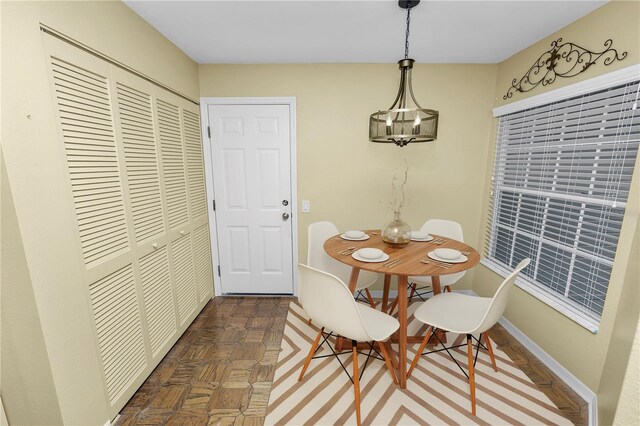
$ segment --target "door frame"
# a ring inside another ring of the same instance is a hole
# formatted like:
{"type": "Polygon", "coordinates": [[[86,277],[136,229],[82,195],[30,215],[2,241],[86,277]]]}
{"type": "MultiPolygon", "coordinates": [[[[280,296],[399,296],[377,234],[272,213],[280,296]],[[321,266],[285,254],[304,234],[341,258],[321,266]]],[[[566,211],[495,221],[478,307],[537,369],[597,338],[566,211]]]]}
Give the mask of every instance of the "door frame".
{"type": "Polygon", "coordinates": [[[297,272],[298,256],[298,222],[297,218],[298,212],[297,189],[297,162],[296,105],[296,97],[201,97],[200,102],[203,150],[204,154],[205,177],[211,249],[214,275],[214,296],[222,296],[222,292],[217,268],[220,263],[218,245],[216,215],[213,209],[214,189],[211,140],[208,135],[209,119],[209,106],[220,105],[289,105],[290,162],[291,213],[292,241],[292,267],[293,295],[298,296],[298,276],[297,272]]]}

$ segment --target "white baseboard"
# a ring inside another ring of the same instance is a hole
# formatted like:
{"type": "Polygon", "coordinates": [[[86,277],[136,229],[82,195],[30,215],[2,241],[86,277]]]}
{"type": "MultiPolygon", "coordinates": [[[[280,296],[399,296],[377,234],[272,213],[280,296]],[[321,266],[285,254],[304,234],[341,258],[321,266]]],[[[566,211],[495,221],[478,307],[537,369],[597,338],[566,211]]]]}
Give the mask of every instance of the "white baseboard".
{"type": "Polygon", "coordinates": [[[508,320],[503,316],[498,323],[548,368],[581,397],[588,405],[588,411],[589,417],[588,422],[589,426],[597,426],[598,420],[597,395],[570,372],[553,358],[508,320]]]}
{"type": "Polygon", "coordinates": [[[3,405],[1,397],[0,398],[0,426],[9,426],[9,424],[6,415],[3,405]]]}
{"type": "Polygon", "coordinates": [[[117,414],[115,418],[112,420],[107,420],[104,426],[108,426],[115,425],[121,416],[120,414],[117,414]]]}
{"type": "MultiPolygon", "coordinates": [[[[546,366],[550,370],[581,397],[588,405],[588,422],[589,426],[597,426],[598,422],[597,399],[597,395],[533,341],[508,320],[504,316],[497,322],[521,344],[546,366]]],[[[478,296],[473,290],[462,289],[453,291],[465,294],[478,296]]],[[[382,298],[382,291],[372,291],[372,296],[378,298],[382,298]]],[[[397,295],[397,291],[390,291],[389,297],[392,301],[397,295]]]]}

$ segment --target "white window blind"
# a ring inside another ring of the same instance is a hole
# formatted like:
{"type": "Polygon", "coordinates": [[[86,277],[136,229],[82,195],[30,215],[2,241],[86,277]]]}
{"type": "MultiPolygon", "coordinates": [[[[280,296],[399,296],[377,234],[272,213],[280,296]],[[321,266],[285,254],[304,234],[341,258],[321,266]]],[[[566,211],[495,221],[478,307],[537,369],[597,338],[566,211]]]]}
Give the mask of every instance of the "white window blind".
{"type": "Polygon", "coordinates": [[[531,257],[532,263],[521,275],[521,286],[528,286],[561,310],[597,327],[603,308],[640,141],[640,121],[637,116],[639,80],[500,116],[499,121],[495,167],[492,179],[491,208],[485,251],[487,258],[483,263],[499,272],[509,272],[522,258],[531,257]]]}

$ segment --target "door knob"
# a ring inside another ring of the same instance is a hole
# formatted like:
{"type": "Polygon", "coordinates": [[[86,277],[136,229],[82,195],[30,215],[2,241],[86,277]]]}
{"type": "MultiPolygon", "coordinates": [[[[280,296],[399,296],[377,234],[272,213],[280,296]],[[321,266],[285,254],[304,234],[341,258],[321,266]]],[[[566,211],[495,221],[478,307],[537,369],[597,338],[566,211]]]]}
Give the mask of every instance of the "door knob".
{"type": "Polygon", "coordinates": [[[287,206],[289,204],[288,199],[287,201],[286,199],[282,201],[282,205],[285,206],[287,206]]]}
{"type": "Polygon", "coordinates": [[[283,213],[282,216],[283,220],[285,221],[289,219],[290,215],[287,213],[283,213]]]}

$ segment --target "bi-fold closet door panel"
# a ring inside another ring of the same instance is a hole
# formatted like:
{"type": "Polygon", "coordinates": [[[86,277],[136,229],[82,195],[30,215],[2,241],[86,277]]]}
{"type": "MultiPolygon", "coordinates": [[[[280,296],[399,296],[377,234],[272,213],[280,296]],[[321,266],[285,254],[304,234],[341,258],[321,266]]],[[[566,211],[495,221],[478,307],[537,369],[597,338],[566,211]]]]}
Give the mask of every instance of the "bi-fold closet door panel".
{"type": "Polygon", "coordinates": [[[56,38],[46,36],[51,85],[68,176],[70,209],[75,213],[78,257],[84,268],[87,302],[92,313],[97,356],[101,359],[106,396],[114,417],[212,296],[213,284],[206,206],[198,107],[154,84],[56,38]]]}
{"type": "Polygon", "coordinates": [[[184,141],[188,190],[188,202],[191,221],[194,225],[191,232],[191,241],[194,254],[193,258],[196,281],[196,294],[199,304],[212,297],[213,279],[211,260],[211,249],[208,224],[204,166],[199,107],[193,104],[184,104],[181,110],[181,118],[183,126],[184,141]]]}
{"type": "Polygon", "coordinates": [[[168,241],[166,229],[164,194],[161,175],[162,171],[156,133],[157,127],[154,110],[154,85],[121,69],[112,67],[111,74],[113,85],[116,125],[121,156],[121,162],[124,166],[126,185],[123,190],[127,196],[132,226],[133,249],[137,254],[133,257],[138,260],[139,296],[143,307],[148,339],[148,345],[152,360],[155,361],[159,354],[166,352],[178,330],[175,298],[172,284],[167,246],[168,241]]]}
{"type": "Polygon", "coordinates": [[[50,47],[50,75],[69,178],[70,198],[76,219],[78,247],[78,256],[84,267],[83,275],[87,286],[87,301],[94,316],[94,328],[98,354],[101,361],[106,394],[111,405],[117,405],[127,396],[128,391],[149,368],[149,362],[142,315],[136,280],[131,236],[124,191],[126,181],[120,158],[113,107],[109,64],[53,39],[48,39],[50,47]]]}
{"type": "Polygon", "coordinates": [[[200,124],[197,106],[187,104],[174,94],[158,89],[156,93],[156,103],[158,123],[158,135],[166,196],[168,232],[171,236],[169,250],[173,266],[179,325],[190,323],[199,305],[210,297],[213,284],[206,205],[200,124]]]}

